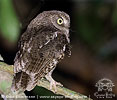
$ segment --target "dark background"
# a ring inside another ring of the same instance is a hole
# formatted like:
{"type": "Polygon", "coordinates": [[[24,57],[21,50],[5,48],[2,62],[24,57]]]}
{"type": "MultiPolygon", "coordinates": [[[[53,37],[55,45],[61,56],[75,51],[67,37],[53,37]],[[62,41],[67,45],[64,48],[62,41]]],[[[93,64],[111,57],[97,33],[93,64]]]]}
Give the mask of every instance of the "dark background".
{"type": "MultiPolygon", "coordinates": [[[[115,86],[114,86],[112,91],[117,97],[117,77],[116,79],[117,73],[117,4],[116,0],[13,0],[13,4],[18,18],[22,25],[20,33],[22,33],[20,35],[24,32],[27,26],[33,18],[43,11],[50,10],[59,10],[64,11],[69,14],[71,19],[70,36],[72,48],[72,53],[71,57],[67,57],[58,64],[53,74],[54,79],[60,82],[67,88],[85,95],[89,96],[95,100],[101,100],[103,99],[97,99],[94,95],[94,93],[98,91],[97,89],[98,89],[95,85],[99,80],[105,78],[109,79],[113,82],[115,86]]],[[[15,55],[17,51],[17,42],[13,43],[8,42],[8,40],[4,39],[1,34],[0,53],[3,57],[6,63],[11,64],[15,63],[13,62],[15,55]]],[[[55,95],[51,92],[43,88],[37,87],[35,89],[29,92],[25,91],[26,95],[41,95],[39,96],[46,95],[55,95]]],[[[114,98],[109,99],[105,98],[103,100],[117,100],[117,98],[112,97],[114,98]]]]}

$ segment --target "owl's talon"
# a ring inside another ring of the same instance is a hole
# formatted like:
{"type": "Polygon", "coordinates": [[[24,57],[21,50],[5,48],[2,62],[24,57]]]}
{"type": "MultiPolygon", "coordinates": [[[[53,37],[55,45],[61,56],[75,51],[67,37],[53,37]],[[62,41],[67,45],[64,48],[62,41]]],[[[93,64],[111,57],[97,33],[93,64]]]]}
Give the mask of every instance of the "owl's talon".
{"type": "Polygon", "coordinates": [[[60,83],[55,81],[52,77],[52,73],[54,69],[50,71],[45,77],[50,83],[50,90],[55,90],[52,92],[57,92],[57,86],[64,86],[60,83]]]}
{"type": "Polygon", "coordinates": [[[56,81],[52,79],[52,81],[50,81],[50,90],[54,90],[54,92],[57,92],[57,86],[63,86],[61,83],[57,82],[56,81]]]}

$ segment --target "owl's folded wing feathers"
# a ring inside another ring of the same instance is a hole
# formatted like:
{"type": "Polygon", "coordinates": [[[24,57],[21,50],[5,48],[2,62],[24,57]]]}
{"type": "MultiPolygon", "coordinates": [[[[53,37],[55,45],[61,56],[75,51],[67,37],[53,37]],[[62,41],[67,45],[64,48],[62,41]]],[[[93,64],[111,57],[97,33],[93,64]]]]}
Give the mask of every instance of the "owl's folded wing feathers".
{"type": "Polygon", "coordinates": [[[33,38],[37,41],[35,41],[31,39],[27,42],[27,41],[22,44],[24,44],[20,50],[17,54],[16,59],[15,57],[15,62],[14,66],[15,66],[14,70],[15,70],[14,72],[16,73],[15,76],[13,83],[15,87],[14,87],[15,89],[13,90],[17,90],[19,88],[23,88],[25,91],[25,89],[30,91],[33,87],[34,88],[38,80],[39,79],[43,77],[44,77],[44,75],[48,73],[53,67],[55,67],[58,62],[57,60],[59,60],[56,58],[60,58],[59,56],[63,55],[61,54],[56,54],[59,53],[56,49],[55,47],[56,47],[55,45],[57,44],[55,40],[50,40],[46,41],[44,40],[43,42],[43,37],[36,36],[38,37],[36,38],[37,37],[33,38]],[[43,43],[43,45],[39,45],[41,44],[43,43]]]}

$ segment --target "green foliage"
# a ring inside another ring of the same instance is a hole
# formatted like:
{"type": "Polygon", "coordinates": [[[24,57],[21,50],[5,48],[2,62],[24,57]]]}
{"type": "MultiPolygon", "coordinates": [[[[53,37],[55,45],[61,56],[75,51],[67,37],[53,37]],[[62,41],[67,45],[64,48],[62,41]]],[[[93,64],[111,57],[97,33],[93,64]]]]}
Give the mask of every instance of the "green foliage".
{"type": "Polygon", "coordinates": [[[0,0],[0,30],[2,34],[3,37],[11,42],[16,42],[18,38],[19,34],[19,22],[16,15],[13,7],[12,2],[11,0],[0,0]]]}
{"type": "Polygon", "coordinates": [[[103,29],[103,21],[99,18],[97,14],[98,10],[98,2],[97,5],[96,3],[94,7],[94,4],[91,4],[90,7],[89,6],[87,10],[85,7],[83,11],[78,11],[80,12],[76,15],[76,19],[75,19],[77,22],[77,28],[79,33],[78,33],[82,39],[88,43],[89,45],[94,46],[96,42],[97,43],[99,40],[100,42],[100,37],[102,37],[102,34],[101,33],[103,29]]]}
{"type": "Polygon", "coordinates": [[[113,12],[112,18],[113,26],[116,26],[117,24],[117,4],[116,2],[115,8],[113,12]]]}

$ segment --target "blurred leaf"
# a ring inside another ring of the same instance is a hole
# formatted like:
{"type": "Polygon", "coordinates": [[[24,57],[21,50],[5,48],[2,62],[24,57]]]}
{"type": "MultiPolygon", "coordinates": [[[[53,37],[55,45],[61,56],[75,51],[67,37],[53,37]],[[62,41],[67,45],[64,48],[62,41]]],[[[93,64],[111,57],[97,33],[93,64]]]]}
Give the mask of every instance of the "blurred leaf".
{"type": "Polygon", "coordinates": [[[102,36],[102,33],[101,33],[103,29],[103,20],[98,17],[100,16],[97,16],[97,12],[100,6],[98,5],[100,4],[95,4],[95,7],[94,4],[90,4],[90,7],[89,5],[87,10],[84,5],[84,9],[83,7],[79,9],[83,9],[83,11],[79,11],[77,15],[76,14],[77,28],[79,32],[80,33],[78,33],[84,41],[85,41],[91,46],[95,46],[95,44],[99,42],[102,36]]]}
{"type": "Polygon", "coordinates": [[[4,60],[0,54],[0,60],[3,61],[4,61],[4,60]]]}
{"type": "Polygon", "coordinates": [[[113,25],[117,25],[117,2],[115,5],[115,8],[113,12],[112,19],[113,25]]]}
{"type": "Polygon", "coordinates": [[[11,42],[16,42],[18,38],[19,34],[19,29],[20,25],[19,27],[19,22],[16,15],[12,4],[12,0],[0,0],[0,29],[2,33],[2,35],[3,37],[11,42]]]}
{"type": "Polygon", "coordinates": [[[101,28],[101,21],[99,24],[99,20],[95,20],[95,22],[94,23],[91,23],[91,20],[89,23],[88,19],[84,18],[84,16],[83,16],[79,18],[78,22],[79,26],[79,30],[80,34],[84,39],[86,41],[90,44],[95,44],[96,40],[97,42],[100,36],[101,28]],[[94,24],[92,25],[90,24],[94,24]]]}

